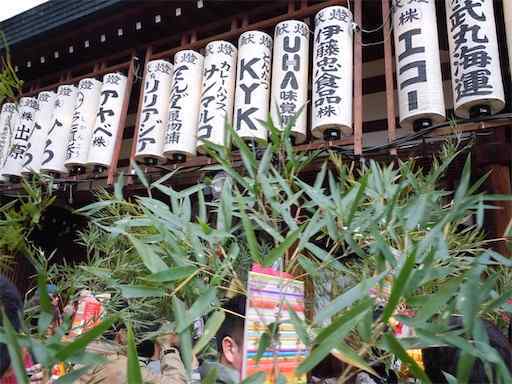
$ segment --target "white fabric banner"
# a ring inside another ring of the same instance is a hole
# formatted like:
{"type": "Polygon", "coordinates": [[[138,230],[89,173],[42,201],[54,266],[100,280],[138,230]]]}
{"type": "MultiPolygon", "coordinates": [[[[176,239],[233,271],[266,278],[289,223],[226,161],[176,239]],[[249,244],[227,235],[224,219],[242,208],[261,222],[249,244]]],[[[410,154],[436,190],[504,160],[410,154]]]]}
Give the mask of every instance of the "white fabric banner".
{"type": "Polygon", "coordinates": [[[139,119],[138,136],[135,156],[136,160],[141,161],[145,158],[164,160],[163,152],[164,144],[164,140],[167,124],[169,103],[171,91],[171,84],[173,72],[173,65],[165,60],[155,60],[147,63],[147,71],[144,83],[144,90],[143,103],[139,119]]]}
{"type": "Polygon", "coordinates": [[[39,93],[37,98],[39,105],[39,109],[36,113],[35,118],[34,129],[26,151],[24,155],[24,161],[22,173],[39,173],[41,166],[45,144],[55,108],[56,93],[52,91],[44,91],[39,93]]]}
{"type": "Polygon", "coordinates": [[[200,104],[199,123],[197,134],[198,141],[197,148],[199,152],[204,153],[203,144],[203,140],[207,140],[218,145],[224,145],[225,141],[225,123],[231,124],[233,115],[234,94],[236,71],[237,49],[233,44],[225,41],[212,41],[206,47],[206,52],[202,83],[202,91],[200,104]]]}
{"type": "Polygon", "coordinates": [[[323,138],[325,130],[333,130],[345,136],[352,135],[353,61],[353,35],[352,14],[347,8],[339,6],[332,6],[319,11],[315,18],[315,28],[313,62],[312,99],[312,134],[318,138],[323,138]]]}
{"type": "Polygon", "coordinates": [[[127,77],[119,73],[111,73],[104,76],[100,99],[100,105],[97,114],[88,154],[88,165],[97,165],[107,167],[111,165],[118,131],[121,118],[122,107],[126,94],[127,77]]]}
{"type": "Polygon", "coordinates": [[[453,95],[455,114],[460,117],[469,118],[472,107],[483,106],[489,106],[492,114],[502,111],[505,105],[504,92],[501,73],[499,53],[494,12],[493,1],[479,0],[466,1],[458,0],[445,0],[451,65],[453,95]]]}
{"type": "Polygon", "coordinates": [[[170,159],[174,154],[196,156],[197,131],[201,93],[202,77],[204,58],[201,54],[191,50],[184,50],[175,54],[174,59],[174,73],[172,78],[172,82],[167,126],[165,138],[164,155],[170,159]]]}
{"type": "Polygon", "coordinates": [[[39,107],[37,99],[32,97],[22,97],[19,102],[18,109],[18,115],[14,132],[14,136],[12,142],[12,146],[9,150],[9,154],[1,174],[8,176],[21,176],[23,166],[24,154],[29,145],[29,141],[33,131],[36,113],[39,107]]]}
{"type": "Polygon", "coordinates": [[[307,136],[307,109],[309,54],[309,26],[301,21],[289,20],[277,24],[275,28],[273,58],[271,104],[271,116],[275,126],[282,131],[295,116],[300,112],[294,125],[291,129],[291,133],[297,144],[303,143],[307,136]]]}
{"type": "Polygon", "coordinates": [[[66,153],[64,165],[68,168],[77,167],[85,167],[88,157],[89,147],[99,105],[102,82],[92,78],[81,79],[78,85],[78,92],[73,114],[71,127],[66,149],[66,153]]]}
{"type": "Polygon", "coordinates": [[[258,143],[262,144],[266,142],[268,133],[266,127],[259,120],[264,121],[268,120],[270,92],[271,61],[272,49],[272,39],[268,34],[258,31],[248,31],[241,35],[238,42],[238,53],[237,80],[235,97],[234,120],[234,127],[239,136],[245,139],[254,140],[258,143]]]}
{"type": "Polygon", "coordinates": [[[66,173],[67,171],[64,165],[67,143],[71,128],[73,112],[76,100],[77,92],[77,88],[73,85],[63,85],[58,87],[54,111],[43,153],[43,159],[41,165],[41,171],[59,173],[66,173]]]}

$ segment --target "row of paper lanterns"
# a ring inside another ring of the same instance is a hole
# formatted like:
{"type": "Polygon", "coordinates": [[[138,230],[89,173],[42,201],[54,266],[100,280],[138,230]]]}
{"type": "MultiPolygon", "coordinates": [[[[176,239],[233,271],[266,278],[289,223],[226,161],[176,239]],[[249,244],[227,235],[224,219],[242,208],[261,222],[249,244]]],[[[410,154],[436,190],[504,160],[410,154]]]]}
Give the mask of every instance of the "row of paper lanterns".
{"type": "MultiPolygon", "coordinates": [[[[251,144],[261,145],[267,142],[268,132],[264,123],[269,115],[280,130],[297,118],[291,129],[291,134],[296,144],[303,143],[307,137],[307,113],[309,66],[309,26],[305,23],[293,19],[276,24],[274,38],[261,31],[247,31],[239,37],[238,48],[226,41],[213,41],[206,46],[204,56],[192,50],[179,51],[174,57],[174,65],[164,60],[151,61],[147,64],[142,105],[140,109],[136,153],[136,160],[160,161],[169,158],[183,158],[206,152],[205,146],[206,140],[220,146],[225,145],[226,123],[232,124],[239,136],[251,144]]],[[[324,8],[316,15],[313,51],[313,71],[312,132],[317,139],[327,136],[351,135],[352,130],[352,102],[353,30],[352,15],[347,8],[338,6],[324,8]]]]}
{"type": "Polygon", "coordinates": [[[66,173],[76,167],[99,167],[106,168],[110,166],[120,121],[122,108],[126,92],[127,77],[120,73],[109,73],[104,76],[102,82],[92,78],[87,78],[80,81],[77,86],[71,84],[59,86],[56,93],[52,91],[39,92],[38,97],[21,97],[18,106],[12,103],[3,104],[0,116],[0,158],[2,166],[0,172],[3,178],[38,172],[58,174],[66,173]]]}
{"type": "MultiPolygon", "coordinates": [[[[294,121],[290,132],[296,144],[303,143],[307,137],[307,103],[309,72],[309,26],[301,21],[289,20],[276,25],[273,38],[261,31],[244,32],[239,39],[237,48],[227,41],[213,41],[206,46],[204,56],[192,50],[179,51],[174,58],[174,65],[164,60],[148,61],[143,87],[143,101],[139,111],[137,131],[136,159],[157,161],[169,158],[183,158],[205,152],[206,140],[218,145],[225,145],[226,123],[230,123],[242,138],[255,144],[265,144],[268,134],[264,122],[269,114],[279,130],[294,121]]],[[[41,92],[38,98],[21,98],[18,108],[10,104],[4,104],[0,118],[0,157],[3,175],[14,175],[34,171],[66,172],[69,168],[94,166],[107,167],[111,164],[126,84],[126,77],[119,74],[107,74],[102,83],[94,79],[83,79],[77,87],[70,85],[60,86],[57,92],[41,92]],[[5,139],[5,126],[15,126],[12,138],[5,139]],[[33,122],[28,120],[31,114],[36,117],[33,122]]],[[[505,102],[500,66],[493,5],[493,1],[476,1],[470,2],[446,0],[453,96],[455,115],[467,118],[483,114],[494,114],[503,109],[505,102]]],[[[393,0],[393,20],[400,122],[403,127],[425,128],[446,118],[441,69],[435,4],[434,0],[411,1],[393,0]]],[[[313,137],[329,139],[352,134],[353,21],[351,12],[344,6],[326,7],[316,14],[313,49],[311,116],[311,129],[313,137]]],[[[510,13],[511,4],[505,1],[505,14],[510,13]]]]}

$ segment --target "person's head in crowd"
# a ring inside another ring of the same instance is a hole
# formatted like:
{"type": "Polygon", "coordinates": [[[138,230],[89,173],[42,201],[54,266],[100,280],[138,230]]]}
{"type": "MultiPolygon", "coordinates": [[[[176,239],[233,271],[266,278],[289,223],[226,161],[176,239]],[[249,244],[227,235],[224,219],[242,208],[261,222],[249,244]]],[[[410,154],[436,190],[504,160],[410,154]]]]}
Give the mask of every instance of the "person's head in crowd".
{"type": "MultiPolygon", "coordinates": [[[[8,280],[0,275],[0,327],[4,327],[2,311],[17,333],[19,332],[22,326],[23,306],[21,297],[15,286],[8,280]]],[[[6,344],[0,343],[0,379],[9,368],[11,364],[11,362],[6,344]]]]}
{"type": "MultiPolygon", "coordinates": [[[[433,383],[448,383],[443,373],[443,371],[457,378],[457,367],[460,356],[460,349],[448,346],[443,347],[435,347],[423,349],[422,352],[425,371],[433,383]]],[[[489,344],[500,356],[508,369],[512,374],[512,346],[498,327],[489,321],[483,320],[483,325],[487,333],[489,344]]],[[[480,359],[475,359],[469,378],[469,383],[492,383],[496,382],[497,365],[491,364],[493,378],[488,378],[484,364],[480,359]]],[[[452,329],[461,329],[463,325],[463,320],[461,316],[451,317],[449,324],[452,329]]]]}
{"type": "Polygon", "coordinates": [[[246,304],[246,297],[239,295],[234,297],[227,302],[222,306],[225,310],[225,319],[216,335],[217,348],[219,355],[219,362],[224,365],[236,370],[240,372],[242,367],[243,353],[244,331],[246,304]]]}

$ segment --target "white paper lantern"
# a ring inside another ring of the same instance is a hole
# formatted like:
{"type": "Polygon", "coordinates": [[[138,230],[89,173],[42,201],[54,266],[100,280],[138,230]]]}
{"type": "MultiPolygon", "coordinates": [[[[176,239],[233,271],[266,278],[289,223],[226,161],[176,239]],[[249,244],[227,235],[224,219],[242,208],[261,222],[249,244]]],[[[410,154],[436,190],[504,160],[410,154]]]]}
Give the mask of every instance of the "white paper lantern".
{"type": "Polygon", "coordinates": [[[172,80],[168,120],[165,138],[164,155],[169,158],[183,160],[185,156],[196,156],[197,131],[201,93],[202,75],[203,70],[204,58],[201,54],[191,50],[184,50],[175,54],[174,59],[174,72],[172,80]]]}
{"type": "Polygon", "coordinates": [[[233,114],[234,92],[235,85],[237,50],[231,43],[224,41],[213,41],[206,46],[206,54],[204,64],[198,128],[197,134],[198,142],[197,148],[199,152],[205,153],[203,140],[207,140],[218,145],[225,145],[225,127],[226,121],[231,125],[233,114]]]}
{"type": "Polygon", "coordinates": [[[35,122],[33,132],[26,151],[24,155],[24,161],[22,173],[38,173],[40,170],[43,157],[43,153],[46,141],[51,124],[54,110],[55,109],[56,93],[51,91],[44,91],[39,93],[38,97],[39,109],[35,115],[35,122]]]}
{"type": "Polygon", "coordinates": [[[267,141],[267,131],[265,126],[258,120],[267,121],[269,109],[271,66],[272,43],[272,39],[268,34],[258,31],[248,31],[241,35],[238,42],[238,51],[237,82],[235,96],[234,121],[234,127],[239,136],[248,140],[253,140],[261,144],[267,141]]]}
{"type": "Polygon", "coordinates": [[[493,1],[476,0],[469,2],[461,0],[445,0],[451,65],[452,81],[455,115],[466,118],[483,114],[494,114],[502,110],[505,105],[504,93],[500,65],[493,1]]]}
{"type": "Polygon", "coordinates": [[[312,133],[316,138],[337,139],[342,135],[347,136],[352,134],[353,47],[353,33],[352,14],[347,8],[339,6],[332,6],[319,11],[315,18],[315,28],[313,62],[312,121],[312,133]]]}
{"type": "Polygon", "coordinates": [[[57,97],[55,103],[55,107],[43,152],[43,159],[41,165],[41,171],[45,172],[58,174],[68,172],[64,165],[67,144],[71,128],[73,114],[77,93],[77,88],[73,85],[63,85],[58,87],[57,92],[57,97]]]}
{"type": "Polygon", "coordinates": [[[18,116],[17,106],[13,103],[6,103],[2,105],[0,116],[0,181],[7,181],[7,178],[1,176],[2,170],[6,162],[9,152],[9,150],[13,144],[14,132],[18,116]]]}
{"type": "Polygon", "coordinates": [[[119,73],[111,73],[104,76],[100,99],[100,103],[95,123],[88,154],[88,164],[101,167],[108,167],[111,165],[114,152],[117,135],[121,118],[122,107],[126,94],[127,77],[119,73]]]}
{"type": "Polygon", "coordinates": [[[400,123],[402,127],[407,128],[422,129],[445,120],[445,109],[437,26],[435,0],[426,0],[419,3],[395,2],[393,9],[393,22],[395,45],[397,83],[400,123]]]}
{"type": "Polygon", "coordinates": [[[293,118],[301,111],[294,125],[290,131],[297,144],[305,142],[307,135],[307,103],[309,54],[309,29],[307,24],[294,20],[290,20],[279,23],[275,26],[273,61],[271,102],[271,116],[274,123],[280,130],[284,129],[293,118]]]}
{"type": "Polygon", "coordinates": [[[82,174],[87,163],[89,147],[99,104],[102,82],[92,78],[81,79],[78,85],[78,91],[72,119],[72,122],[67,144],[64,164],[66,168],[79,170],[82,174]]]}
{"type": "Polygon", "coordinates": [[[139,161],[146,159],[160,160],[164,159],[163,152],[165,132],[167,125],[169,102],[171,90],[171,84],[173,68],[172,64],[164,60],[154,60],[147,63],[147,72],[144,84],[144,95],[142,109],[139,118],[138,134],[135,158],[139,161]]]}
{"type": "Polygon", "coordinates": [[[512,76],[512,1],[503,1],[505,28],[506,32],[507,46],[508,50],[509,64],[510,73],[512,76]]]}
{"type": "Polygon", "coordinates": [[[16,124],[12,141],[12,145],[9,150],[9,154],[1,173],[5,176],[21,176],[23,166],[24,154],[29,145],[29,141],[33,131],[35,120],[35,116],[38,109],[38,102],[36,98],[30,97],[22,97],[19,102],[18,109],[18,117],[16,120],[16,124]]]}

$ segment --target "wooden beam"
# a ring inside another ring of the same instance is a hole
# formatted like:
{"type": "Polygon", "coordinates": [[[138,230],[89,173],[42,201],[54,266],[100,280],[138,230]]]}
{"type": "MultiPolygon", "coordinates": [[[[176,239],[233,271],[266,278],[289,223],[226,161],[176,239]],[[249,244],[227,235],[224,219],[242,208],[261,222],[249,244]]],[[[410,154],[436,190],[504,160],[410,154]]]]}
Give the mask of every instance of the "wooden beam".
{"type": "MultiPolygon", "coordinates": [[[[382,0],[382,13],[384,26],[383,30],[384,46],[385,75],[386,85],[386,99],[387,121],[388,142],[393,142],[396,138],[396,120],[395,105],[394,84],[393,69],[394,65],[392,49],[392,44],[390,8],[389,0],[382,0]]],[[[391,155],[396,155],[397,153],[396,148],[390,150],[391,155]]]]}
{"type": "MultiPolygon", "coordinates": [[[[273,27],[281,21],[289,20],[291,18],[298,19],[302,19],[313,15],[325,7],[335,5],[346,5],[348,0],[328,0],[323,2],[311,5],[306,8],[296,10],[271,18],[250,24],[244,27],[239,27],[235,29],[230,28],[229,31],[215,35],[193,42],[184,46],[177,47],[156,53],[152,57],[152,59],[157,59],[171,56],[180,50],[185,49],[197,49],[205,47],[209,42],[217,40],[231,40],[237,37],[244,32],[252,30],[262,30],[273,27]]],[[[232,26],[233,17],[230,17],[229,19],[220,24],[221,27],[224,24],[232,26]]]]}
{"type": "Polygon", "coordinates": [[[355,32],[354,43],[354,57],[353,82],[354,91],[353,106],[354,128],[354,152],[356,156],[360,156],[362,153],[363,139],[363,71],[362,48],[362,0],[355,0],[354,5],[354,22],[359,26],[359,30],[355,32]]]}

